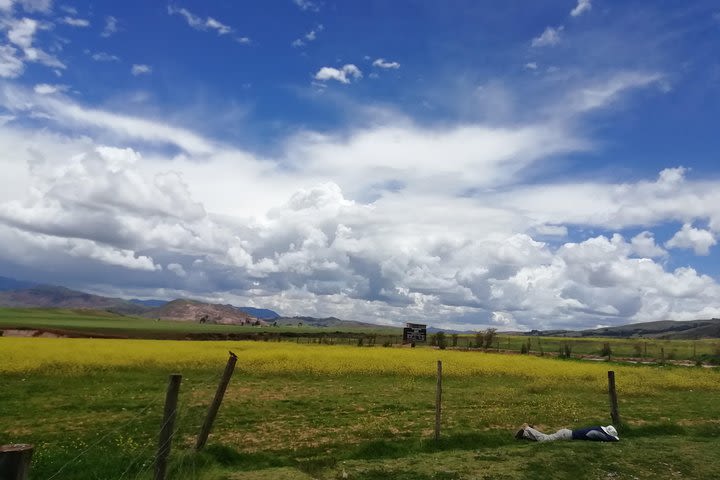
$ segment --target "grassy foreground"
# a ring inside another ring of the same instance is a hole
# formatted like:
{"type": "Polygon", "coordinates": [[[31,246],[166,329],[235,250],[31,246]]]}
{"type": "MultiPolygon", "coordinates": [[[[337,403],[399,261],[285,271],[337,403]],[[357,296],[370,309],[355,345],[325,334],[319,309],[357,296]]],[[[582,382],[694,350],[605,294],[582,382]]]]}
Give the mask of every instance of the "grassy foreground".
{"type": "Polygon", "coordinates": [[[720,375],[715,369],[618,365],[485,353],[373,347],[369,348],[282,343],[0,338],[0,443],[29,442],[37,444],[32,478],[92,479],[150,478],[168,373],[182,372],[178,427],[172,458],[172,478],[209,479],[380,479],[689,478],[714,478],[720,463],[720,375]],[[547,429],[608,423],[605,384],[608,367],[616,371],[621,412],[627,424],[619,444],[575,442],[543,445],[513,441],[512,431],[525,420],[547,429]],[[238,365],[207,449],[196,455],[191,448],[230,349],[239,355],[238,365]],[[443,438],[439,445],[432,441],[436,359],[444,360],[443,438]]]}

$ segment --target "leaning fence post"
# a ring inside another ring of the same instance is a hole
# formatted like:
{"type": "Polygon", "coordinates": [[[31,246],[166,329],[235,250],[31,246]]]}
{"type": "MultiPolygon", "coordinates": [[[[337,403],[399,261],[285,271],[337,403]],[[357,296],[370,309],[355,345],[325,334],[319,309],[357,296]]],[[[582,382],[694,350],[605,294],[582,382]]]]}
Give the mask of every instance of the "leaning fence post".
{"type": "Polygon", "coordinates": [[[228,360],[224,371],[216,391],[215,396],[210,406],[203,424],[195,446],[196,451],[202,450],[206,443],[225,393],[235,367],[237,361],[237,357],[234,353],[230,351],[230,356],[228,360]]]}
{"type": "Polygon", "coordinates": [[[160,432],[158,450],[156,455],[154,480],[165,480],[167,467],[167,462],[170,452],[177,410],[177,404],[180,385],[183,376],[179,374],[172,374],[169,378],[164,410],[163,421],[160,432]]]}
{"type": "Polygon", "coordinates": [[[438,359],[437,364],[437,373],[436,396],[435,421],[434,438],[436,442],[440,439],[441,419],[441,412],[442,390],[442,361],[438,359]]]}
{"type": "Polygon", "coordinates": [[[34,445],[24,444],[11,444],[7,445],[0,445],[0,479],[7,480],[26,480],[30,469],[31,459],[34,449],[34,445]]]}
{"type": "Polygon", "coordinates": [[[615,376],[614,371],[608,371],[608,388],[610,401],[611,411],[611,417],[613,422],[615,426],[619,427],[621,425],[621,421],[619,413],[617,396],[615,382],[615,376]]]}

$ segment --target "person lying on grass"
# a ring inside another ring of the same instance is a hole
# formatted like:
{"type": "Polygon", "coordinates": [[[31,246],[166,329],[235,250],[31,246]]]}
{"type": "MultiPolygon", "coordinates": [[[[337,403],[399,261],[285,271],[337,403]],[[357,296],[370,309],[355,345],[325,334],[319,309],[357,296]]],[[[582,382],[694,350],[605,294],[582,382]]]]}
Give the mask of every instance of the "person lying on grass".
{"type": "Polygon", "coordinates": [[[552,434],[546,434],[534,429],[532,425],[526,423],[515,433],[515,438],[541,442],[561,440],[584,440],[610,442],[614,442],[619,441],[618,433],[612,425],[604,426],[597,426],[574,430],[566,429],[562,429],[552,434]]]}

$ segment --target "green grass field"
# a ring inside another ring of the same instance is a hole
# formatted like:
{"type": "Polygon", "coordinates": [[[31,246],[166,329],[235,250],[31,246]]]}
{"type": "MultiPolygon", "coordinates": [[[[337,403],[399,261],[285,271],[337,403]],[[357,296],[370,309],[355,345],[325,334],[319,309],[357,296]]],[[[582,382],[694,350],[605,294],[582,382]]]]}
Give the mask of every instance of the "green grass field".
{"type": "Polygon", "coordinates": [[[720,372],[697,367],[637,366],[448,350],[310,345],[288,343],[140,341],[126,340],[0,338],[0,443],[29,442],[37,445],[32,478],[92,479],[151,478],[152,460],[161,420],[167,377],[172,372],[183,373],[176,440],[171,458],[171,478],[182,479],[568,479],[598,479],[715,478],[720,464],[720,372]],[[607,368],[616,370],[621,413],[627,425],[618,444],[579,442],[536,444],[515,441],[511,434],[525,420],[547,429],[609,423],[605,381],[607,368]],[[230,349],[239,354],[238,365],[207,449],[198,455],[191,448],[230,349]],[[440,443],[432,441],[435,389],[435,359],[444,361],[443,433],[440,443]]]}

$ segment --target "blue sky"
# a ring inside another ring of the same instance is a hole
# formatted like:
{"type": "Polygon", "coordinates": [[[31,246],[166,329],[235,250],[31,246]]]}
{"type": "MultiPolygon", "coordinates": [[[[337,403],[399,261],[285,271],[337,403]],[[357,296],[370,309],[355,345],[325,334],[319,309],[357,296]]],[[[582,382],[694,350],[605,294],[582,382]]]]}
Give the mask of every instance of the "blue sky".
{"type": "Polygon", "coordinates": [[[653,320],[720,317],[720,269],[716,244],[720,225],[717,117],[720,112],[720,8],[713,2],[645,2],[594,0],[480,2],[393,1],[343,2],[296,0],[253,2],[61,2],[49,0],[0,0],[0,167],[5,172],[0,181],[0,274],[56,283],[112,295],[171,298],[183,296],[276,309],[284,314],[325,315],[383,323],[419,321],[460,328],[575,328],[653,320]]]}

